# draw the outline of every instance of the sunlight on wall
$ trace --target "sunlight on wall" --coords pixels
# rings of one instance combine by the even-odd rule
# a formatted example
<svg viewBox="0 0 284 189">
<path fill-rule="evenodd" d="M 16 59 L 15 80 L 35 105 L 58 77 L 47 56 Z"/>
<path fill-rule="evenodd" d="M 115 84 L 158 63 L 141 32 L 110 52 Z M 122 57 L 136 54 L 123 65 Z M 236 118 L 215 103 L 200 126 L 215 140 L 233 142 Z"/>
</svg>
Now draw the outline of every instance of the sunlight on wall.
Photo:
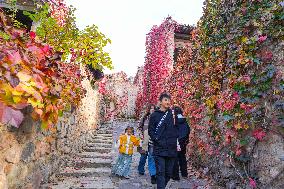
<svg viewBox="0 0 284 189">
<path fill-rule="evenodd" d="M 97 127 L 99 122 L 99 97 L 98 91 L 93 89 L 91 85 L 89 80 L 85 77 L 82 82 L 82 85 L 85 90 L 86 90 L 86 94 L 82 101 L 78 111 L 79 111 L 80 118 L 83 119 L 82 122 L 88 125 L 86 128 L 91 129 L 93 129 Z M 86 72 L 84 68 L 81 65 L 81 73 L 83 77 L 86 76 Z"/>
</svg>

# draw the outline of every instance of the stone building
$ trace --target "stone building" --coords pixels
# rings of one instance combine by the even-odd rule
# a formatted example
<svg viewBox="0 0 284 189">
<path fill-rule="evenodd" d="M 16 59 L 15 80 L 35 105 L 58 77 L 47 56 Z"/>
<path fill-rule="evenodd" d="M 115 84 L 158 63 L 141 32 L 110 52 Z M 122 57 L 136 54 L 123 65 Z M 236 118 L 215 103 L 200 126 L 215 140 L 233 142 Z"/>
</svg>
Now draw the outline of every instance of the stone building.
<svg viewBox="0 0 284 189">
<path fill-rule="evenodd" d="M 176 64 L 177 58 L 182 49 L 187 48 L 190 44 L 191 31 L 195 28 L 193 26 L 185 25 L 177 25 L 175 22 L 174 29 L 166 28 L 169 30 L 166 35 L 168 36 L 166 43 L 167 52 L 167 56 L 170 55 L 169 60 L 170 58 L 170 63 L 164 66 L 164 57 L 159 57 L 160 61 L 163 65 L 159 65 L 161 69 L 167 72 L 167 76 L 162 81 L 158 81 L 159 85 L 163 85 L 163 89 L 160 89 L 159 94 L 169 89 L 168 82 L 167 80 L 171 77 L 173 71 Z M 150 71 L 145 68 L 150 64 L 156 64 L 156 62 L 152 62 L 150 63 L 145 60 L 145 66 L 139 67 L 134 80 L 135 85 L 137 85 L 138 89 L 136 105 L 136 118 L 139 118 L 141 115 L 141 113 L 148 103 L 157 103 L 158 96 L 151 100 L 152 93 L 156 93 L 157 87 L 150 88 L 151 82 L 155 82 L 157 86 L 157 84 L 153 75 L 157 74 Z M 171 23 L 174 21 L 170 18 L 165 19 Z M 152 77 L 152 79 L 148 78 Z"/>
<path fill-rule="evenodd" d="M 109 121 L 114 119 L 127 118 L 133 118 L 135 114 L 135 104 L 137 96 L 137 93 L 138 89 L 136 85 L 133 81 L 133 78 L 128 78 L 126 74 L 123 72 L 119 72 L 117 73 L 109 74 L 105 76 L 104 80 L 106 93 L 102 95 L 101 96 L 101 111 L 105 121 Z"/>
</svg>

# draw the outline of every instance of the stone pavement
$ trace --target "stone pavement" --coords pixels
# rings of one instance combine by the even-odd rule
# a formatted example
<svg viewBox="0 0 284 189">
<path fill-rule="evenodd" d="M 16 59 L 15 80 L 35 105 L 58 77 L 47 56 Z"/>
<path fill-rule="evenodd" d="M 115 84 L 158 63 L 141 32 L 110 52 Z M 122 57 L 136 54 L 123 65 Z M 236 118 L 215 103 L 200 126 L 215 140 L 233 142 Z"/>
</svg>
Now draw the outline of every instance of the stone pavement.
<svg viewBox="0 0 284 189">
<path fill-rule="evenodd" d="M 115 162 L 118 155 L 118 149 L 114 147 L 114 143 L 118 138 L 120 134 L 122 134 L 127 126 L 133 126 L 136 131 L 137 122 L 133 121 L 121 122 L 123 121 L 118 121 L 111 124 L 106 124 L 101 127 L 98 132 L 94 133 L 89 142 L 84 148 L 83 151 L 77 154 L 76 158 L 71 158 L 66 166 L 62 168 L 60 172 L 51 178 L 50 183 L 49 183 L 42 186 L 43 189 L 116 189 L 155 189 L 156 185 L 151 184 L 149 175 L 146 167 L 146 173 L 144 176 L 140 176 L 137 171 L 140 155 L 139 153 L 135 152 L 133 156 L 133 163 L 132 163 L 130 179 L 122 179 L 111 175 L 111 167 Z M 172 189 L 202 189 L 208 188 L 205 181 L 192 178 L 176 182 L 170 181 L 167 188 Z"/>
<path fill-rule="evenodd" d="M 135 152 L 133 156 L 132 163 L 130 179 L 122 179 L 114 183 L 118 189 L 153 189 L 156 187 L 151 184 L 150 176 L 148 176 L 147 170 L 146 168 L 146 173 L 144 176 L 140 176 L 137 171 L 140 155 L 139 153 Z M 117 140 L 120 134 L 122 134 L 127 126 L 133 126 L 136 132 L 137 122 L 132 121 L 128 121 L 130 122 L 125 122 L 115 123 L 114 126 L 114 132 L 113 136 L 115 141 Z M 115 160 L 112 162 L 115 163 L 117 155 L 118 155 L 118 150 L 114 148 Z"/>
<path fill-rule="evenodd" d="M 119 180 L 118 182 L 115 182 L 115 186 L 119 189 L 156 189 L 156 185 L 152 185 L 150 177 L 148 172 L 147 165 L 145 166 L 146 172 L 145 176 L 140 176 L 138 173 L 137 169 L 139 162 L 140 154 L 136 152 L 133 156 L 130 179 Z M 208 183 L 203 180 L 193 178 L 189 179 L 184 179 L 178 182 L 172 181 L 169 182 L 167 188 L 170 189 L 202 189 L 209 188 L 205 185 Z M 135 132 L 138 124 L 138 123 L 133 121 L 131 122 L 119 122 L 114 124 L 114 140 L 116 140 L 120 134 L 124 132 L 124 129 L 128 126 L 132 126 L 135 128 Z M 115 157 L 117 157 L 117 149 L 114 150 Z"/>
</svg>

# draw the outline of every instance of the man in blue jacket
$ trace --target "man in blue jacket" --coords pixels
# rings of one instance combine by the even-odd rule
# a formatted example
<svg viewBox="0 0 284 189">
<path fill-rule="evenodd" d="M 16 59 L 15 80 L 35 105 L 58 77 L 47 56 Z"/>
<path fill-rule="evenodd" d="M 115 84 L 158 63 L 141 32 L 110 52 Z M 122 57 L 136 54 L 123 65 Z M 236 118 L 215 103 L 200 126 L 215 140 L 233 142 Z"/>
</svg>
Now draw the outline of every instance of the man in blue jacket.
<svg viewBox="0 0 284 189">
<path fill-rule="evenodd" d="M 159 99 L 160 103 L 160 109 L 155 111 L 150 117 L 149 124 L 149 135 L 152 140 L 154 144 L 153 154 L 155 158 L 156 169 L 157 183 L 157 189 L 165 189 L 168 182 L 172 176 L 174 163 L 177 156 L 178 140 L 178 129 L 175 125 L 175 119 L 171 109 L 170 108 L 171 102 L 170 104 L 171 97 L 167 94 L 161 94 Z"/>
</svg>

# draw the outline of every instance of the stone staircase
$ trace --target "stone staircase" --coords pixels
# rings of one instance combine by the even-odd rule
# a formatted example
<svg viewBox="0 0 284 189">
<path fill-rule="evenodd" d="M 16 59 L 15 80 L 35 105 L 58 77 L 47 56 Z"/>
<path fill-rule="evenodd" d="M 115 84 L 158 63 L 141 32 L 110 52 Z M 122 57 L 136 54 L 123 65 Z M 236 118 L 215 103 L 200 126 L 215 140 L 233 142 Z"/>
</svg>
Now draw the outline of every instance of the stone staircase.
<svg viewBox="0 0 284 189">
<path fill-rule="evenodd" d="M 89 137 L 88 143 L 84 146 L 83 151 L 77 154 L 76 157 L 69 160 L 67 165 L 57 174 L 50 180 L 54 181 L 44 185 L 39 189 L 156 189 L 157 185 L 152 185 L 150 177 L 148 173 L 142 176 L 138 174 L 137 169 L 140 157 L 140 154 L 136 152 L 133 154 L 130 179 L 125 179 L 117 177 L 111 177 L 111 167 L 116 161 L 118 154 L 117 148 L 113 148 L 113 141 L 115 141 L 127 126 L 133 126 L 134 128 L 138 125 L 136 122 L 124 121 L 114 122 L 111 124 L 105 124 L 95 133 Z M 170 181 L 166 189 L 178 189 L 176 188 L 190 189 L 194 188 L 201 189 L 215 188 L 213 187 L 208 187 L 208 181 L 191 177 L 192 178 L 182 180 L 178 182 Z"/>
<path fill-rule="evenodd" d="M 111 165 L 113 161 L 112 144 L 113 146 L 113 129 L 111 124 L 105 124 L 93 135 L 90 138 L 87 145 L 83 148 L 82 152 L 78 153 L 75 158 L 69 159 L 67 166 L 62 169 L 59 173 L 55 175 L 55 182 L 45 185 L 41 188 L 48 189 L 82 189 L 80 188 L 89 189 L 111 189 L 115 188 L 113 183 L 110 177 L 111 171 Z"/>
</svg>

